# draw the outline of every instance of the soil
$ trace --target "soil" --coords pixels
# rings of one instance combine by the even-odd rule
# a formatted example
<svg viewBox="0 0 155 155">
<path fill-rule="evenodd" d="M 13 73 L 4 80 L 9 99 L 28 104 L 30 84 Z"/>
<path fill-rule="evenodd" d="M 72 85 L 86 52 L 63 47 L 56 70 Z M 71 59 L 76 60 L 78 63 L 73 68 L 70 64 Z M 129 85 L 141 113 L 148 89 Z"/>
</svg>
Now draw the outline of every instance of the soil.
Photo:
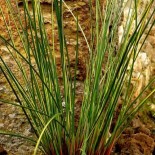
<svg viewBox="0 0 155 155">
<path fill-rule="evenodd" d="M 116 143 L 112 154 L 117 155 L 151 155 L 155 154 L 155 117 L 147 110 L 146 106 L 133 120 L 122 134 Z M 30 127 L 23 113 L 20 108 L 7 104 L 0 102 L 0 130 L 5 130 L 14 132 L 21 133 L 26 136 L 30 137 L 34 137 L 33 132 Z M 34 148 L 33 144 L 24 140 L 20 138 L 0 135 L 0 155 L 6 155 L 4 154 L 15 155 L 28 155 L 32 154 Z M 76 108 L 78 114 L 81 101 L 82 101 L 83 85 L 86 75 L 86 60 L 88 56 L 88 49 L 85 40 L 80 30 L 79 32 L 79 48 L 77 80 L 78 85 L 77 86 L 76 101 L 78 106 Z M 74 53 L 76 45 L 76 24 L 73 18 L 66 8 L 64 8 L 63 17 L 64 15 L 64 25 L 68 47 L 69 55 L 71 62 L 71 66 L 75 66 L 75 55 Z M 84 30 L 87 37 L 88 41 L 90 40 L 90 21 L 89 6 L 87 0 L 82 1 L 73 0 L 65 1 L 74 13 L 78 13 L 79 17 L 79 22 Z M 15 101 L 16 99 L 6 81 L 0 69 L 0 98 Z M 51 18 L 50 14 L 51 8 L 51 0 L 42 0 L 43 15 L 45 19 L 45 26 L 47 30 L 47 34 L 50 42 L 51 38 L 51 24 L 49 19 Z M 17 76 L 20 79 L 20 74 L 17 68 L 7 50 L 2 42 L 0 42 L 0 53 L 4 59 Z M 15 38 L 15 42 L 19 50 L 23 53 L 22 47 L 13 22 L 10 22 L 10 27 L 12 30 Z M 0 14 L 0 32 L 5 38 L 9 40 L 8 34 L 6 31 L 4 22 L 2 17 Z M 57 66 L 59 75 L 61 80 L 60 61 L 59 46 L 57 46 L 55 56 L 57 59 Z M 6 9 L 5 1 L 0 1 L 0 5 L 3 9 L 5 18 L 9 21 L 9 10 Z M 20 14 L 21 17 L 23 15 L 22 4 L 20 1 L 19 5 L 20 11 L 19 9 L 14 15 Z M 59 44 L 56 22 L 55 21 L 54 27 L 56 31 L 55 36 L 56 44 L 60 45 Z M 15 6 L 14 0 L 12 2 Z M 155 76 L 155 69 L 153 74 Z M 52 42 L 49 43 L 52 45 Z M 37 154 L 41 154 L 40 152 Z M 30 7 L 31 9 L 31 2 Z"/>
</svg>

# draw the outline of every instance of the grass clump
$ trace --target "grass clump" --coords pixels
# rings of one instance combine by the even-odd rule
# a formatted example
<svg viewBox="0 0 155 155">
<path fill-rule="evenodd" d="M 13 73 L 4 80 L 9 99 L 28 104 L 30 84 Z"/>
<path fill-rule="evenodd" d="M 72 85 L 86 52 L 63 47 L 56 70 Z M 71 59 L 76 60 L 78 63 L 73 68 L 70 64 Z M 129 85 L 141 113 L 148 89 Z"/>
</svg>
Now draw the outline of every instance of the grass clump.
<svg viewBox="0 0 155 155">
<path fill-rule="evenodd" d="M 95 14 L 95 29 L 92 24 L 91 35 L 91 41 L 88 41 L 86 36 L 78 20 L 78 15 L 75 15 L 63 0 L 54 0 L 51 6 L 51 10 L 52 46 L 50 45 L 45 28 L 41 6 L 39 0 L 31 0 L 31 12 L 28 1 L 22 0 L 24 17 L 15 16 L 13 6 L 10 0 L 5 0 L 7 6 L 10 11 L 10 19 L 14 22 L 22 47 L 24 50 L 24 54 L 16 47 L 15 40 L 4 16 L 2 8 L 0 10 L 2 16 L 5 22 L 10 41 L 8 41 L 2 36 L 0 36 L 21 74 L 22 82 L 15 74 L 0 55 L 1 66 L 0 67 L 13 92 L 34 132 L 37 139 L 26 138 L 36 143 L 33 155 L 37 154 L 38 147 L 46 154 L 59 155 L 66 155 L 79 154 L 86 155 L 110 154 L 115 143 L 122 132 L 151 95 L 155 92 L 154 88 L 148 95 L 143 98 L 143 93 L 154 83 L 155 79 L 152 79 L 148 85 L 133 100 L 134 88 L 131 88 L 131 82 L 134 64 L 139 53 L 147 37 L 143 37 L 145 30 L 149 28 L 148 34 L 155 22 L 153 17 L 155 9 L 151 10 L 153 2 L 152 0 L 145 7 L 142 14 L 138 16 L 137 7 L 141 1 L 132 1 L 130 7 L 122 38 L 117 46 L 118 26 L 121 21 L 122 14 L 127 3 L 123 1 L 111 0 L 107 1 L 103 8 L 100 1 L 96 1 L 95 8 L 89 0 L 90 14 Z M 89 57 L 87 61 L 87 71 L 86 78 L 84 82 L 84 87 L 83 98 L 81 108 L 79 115 L 78 124 L 75 124 L 75 116 L 76 82 L 79 47 L 79 31 L 81 31 L 86 42 L 89 52 Z M 63 24 L 63 6 L 66 6 L 75 19 L 77 31 L 76 36 L 75 60 L 74 71 L 71 73 L 70 59 Z M 56 16 L 59 41 L 59 46 L 62 80 L 60 81 L 57 69 L 56 60 L 54 54 L 56 45 L 54 38 L 55 30 L 53 26 L 54 22 L 54 16 Z M 114 123 L 115 113 L 119 106 L 119 113 Z M 118 102 L 123 92 L 124 100 L 120 103 Z M 2 135 L 8 133 L 1 131 Z M 142 45 L 138 47 L 140 40 Z M 16 137 L 21 135 L 14 134 Z M 10 104 L 16 105 L 15 102 Z"/>
</svg>

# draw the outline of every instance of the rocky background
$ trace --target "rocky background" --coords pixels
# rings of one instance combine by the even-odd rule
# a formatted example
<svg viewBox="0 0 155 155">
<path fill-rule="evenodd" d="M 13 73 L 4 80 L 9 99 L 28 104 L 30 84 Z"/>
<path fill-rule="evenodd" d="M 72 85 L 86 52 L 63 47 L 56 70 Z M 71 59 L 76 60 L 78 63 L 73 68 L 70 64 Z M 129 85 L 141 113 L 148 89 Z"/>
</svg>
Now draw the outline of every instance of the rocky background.
<svg viewBox="0 0 155 155">
<path fill-rule="evenodd" d="M 130 125 L 124 132 L 120 138 L 114 149 L 113 154 L 124 155 L 128 154 L 133 155 L 150 155 L 155 153 L 155 94 L 149 101 L 149 102 L 144 108 L 137 116 Z M 155 26 L 154 26 L 148 37 L 147 41 L 143 47 L 139 56 L 136 63 L 134 70 L 133 83 L 136 87 L 137 92 L 135 92 L 135 96 L 139 93 L 144 86 L 148 83 L 151 77 L 155 76 Z M 0 102 L 0 129 L 3 130 L 14 131 L 22 134 L 29 137 L 33 137 L 33 133 L 24 116 L 22 112 L 19 108 Z M 22 139 L 14 137 L 0 135 L 0 154 L 6 154 L 6 150 L 9 155 L 28 155 L 32 154 L 34 147 L 32 144 Z M 88 56 L 88 49 L 85 41 L 83 36 L 81 32 L 79 32 L 79 54 L 78 61 L 79 59 L 78 68 L 77 79 L 78 83 L 77 88 L 77 102 L 80 106 L 82 100 L 83 86 L 83 82 L 85 78 L 86 74 L 86 66 L 85 61 Z M 76 31 L 76 24 L 72 16 L 69 12 L 67 8 L 64 8 L 63 17 L 68 49 L 70 53 L 69 54 L 72 66 L 74 66 L 75 62 Z M 72 11 L 79 14 L 79 21 L 87 37 L 90 41 L 90 16 L 89 11 L 88 0 L 70 0 L 65 1 Z M 12 31 L 15 41 L 17 47 L 24 55 L 24 52 L 13 21 L 11 21 L 10 17 L 10 13 L 6 6 L 5 0 L 0 0 L 0 7 L 2 8 L 4 15 L 6 21 Z M 45 25 L 47 32 L 49 40 L 52 40 L 51 32 L 52 31 L 51 26 L 50 18 L 51 6 L 52 0 L 41 0 L 41 4 L 43 11 L 43 15 L 45 19 Z M 0 70 L 0 98 L 14 101 L 15 98 L 4 77 Z M 4 44 L 0 41 L 0 55 L 2 55 L 4 59 L 14 72 L 20 79 L 20 74 L 17 68 L 9 54 L 7 49 Z M 9 42 L 9 36 L 6 30 L 5 23 L 1 13 L 0 15 L 0 34 L 6 38 Z M 15 10 L 14 15 L 19 16 L 17 15 L 23 16 L 22 2 L 20 0 L 18 1 L 19 11 L 16 7 L 16 0 L 12 0 Z M 118 31 L 119 36 L 118 37 L 120 41 L 123 31 L 124 23 L 125 23 L 127 14 L 126 13 L 129 6 L 126 6 L 126 10 L 124 13 L 123 19 Z M 59 74 L 61 79 L 60 64 L 59 46 L 57 46 L 55 54 L 57 61 L 57 65 Z M 56 21 L 54 25 L 55 33 L 55 42 L 59 45 L 58 41 L 58 37 Z M 141 7 L 142 9 L 147 1 L 141 0 Z M 77 111 L 79 110 L 77 107 Z M 31 2 L 30 5 L 31 8 Z"/>
<path fill-rule="evenodd" d="M 123 133 L 119 139 L 115 149 L 116 149 L 114 154 L 123 155 L 151 155 L 155 154 L 155 93 L 152 97 L 144 107 L 140 113 L 134 118 L 130 125 Z M 149 82 L 152 77 L 155 77 L 155 25 L 150 32 L 146 41 L 141 50 L 134 67 L 134 73 L 132 79 L 132 83 L 134 87 L 135 85 L 136 91 L 134 95 L 136 97 L 141 91 Z M 128 12 L 131 0 L 129 0 L 127 5 L 126 6 L 124 11 L 122 23 L 119 28 L 119 39 L 120 41 L 123 33 L 123 29 L 128 16 Z M 150 1 L 146 0 L 141 0 L 140 5 L 138 9 L 139 14 L 138 17 L 140 16 L 142 11 L 145 7 L 145 5 Z M 148 32 L 148 28 L 147 30 L 143 37 L 145 37 L 147 32 Z M 140 47 L 142 43 L 142 40 L 138 46 Z M 153 88 L 155 88 L 155 82 L 152 87 Z M 154 3 L 154 8 L 155 6 L 155 1 Z M 153 18 L 155 19 L 155 14 Z"/>
</svg>

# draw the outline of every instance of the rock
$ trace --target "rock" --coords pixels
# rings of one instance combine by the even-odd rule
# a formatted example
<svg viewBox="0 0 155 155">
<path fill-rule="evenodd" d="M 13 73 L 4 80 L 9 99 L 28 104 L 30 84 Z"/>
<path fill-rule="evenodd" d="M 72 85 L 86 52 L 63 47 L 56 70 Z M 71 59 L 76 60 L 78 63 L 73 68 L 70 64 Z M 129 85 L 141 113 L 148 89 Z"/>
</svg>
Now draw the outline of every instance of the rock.
<svg viewBox="0 0 155 155">
<path fill-rule="evenodd" d="M 5 149 L 4 149 L 2 145 L 0 145 L 0 155 L 7 155 L 7 153 Z"/>
<path fill-rule="evenodd" d="M 153 27 L 149 34 L 152 36 L 155 36 L 155 27 Z"/>
<path fill-rule="evenodd" d="M 155 47 L 155 36 L 149 35 L 147 39 L 151 44 L 153 47 L 154 49 Z"/>
<path fill-rule="evenodd" d="M 142 48 L 142 51 L 146 52 L 149 58 L 152 62 L 155 62 L 155 54 L 154 50 L 153 43 L 149 42 L 151 41 L 150 40 L 146 41 L 146 42 Z"/>
<path fill-rule="evenodd" d="M 154 139 L 143 133 L 137 133 L 139 134 L 134 134 L 133 137 L 136 141 L 139 146 L 140 144 L 141 150 L 141 151 L 144 155 L 146 155 L 144 154 L 149 155 L 153 152 L 154 148 Z"/>
<path fill-rule="evenodd" d="M 130 127 L 126 129 L 125 130 L 123 133 L 124 134 L 128 134 L 129 135 L 134 134 L 134 129 Z"/>
<path fill-rule="evenodd" d="M 118 141 L 117 147 L 119 148 L 120 152 L 119 154 L 122 155 L 128 155 L 126 154 L 133 155 L 151 155 L 153 151 L 154 147 L 154 139 L 143 133 L 135 133 L 137 134 L 132 134 L 129 138 L 129 135 L 127 134 L 122 135 Z"/>
<path fill-rule="evenodd" d="M 132 120 L 131 125 L 133 128 L 138 128 L 142 126 L 143 125 L 140 119 L 138 118 L 136 118 Z"/>
<path fill-rule="evenodd" d="M 11 119 L 14 119 L 16 117 L 16 113 L 13 113 L 8 115 Z"/>
<path fill-rule="evenodd" d="M 151 131 L 147 128 L 144 126 L 140 126 L 142 127 L 137 128 L 135 132 L 138 133 L 143 133 L 147 135 L 151 135 Z"/>
</svg>

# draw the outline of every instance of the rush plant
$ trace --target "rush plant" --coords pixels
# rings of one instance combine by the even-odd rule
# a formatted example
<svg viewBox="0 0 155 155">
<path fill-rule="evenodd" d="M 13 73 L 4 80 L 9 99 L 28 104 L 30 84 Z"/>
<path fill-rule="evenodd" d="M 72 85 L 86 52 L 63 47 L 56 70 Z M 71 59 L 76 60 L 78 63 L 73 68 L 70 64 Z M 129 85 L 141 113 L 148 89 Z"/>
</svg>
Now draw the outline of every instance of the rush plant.
<svg viewBox="0 0 155 155">
<path fill-rule="evenodd" d="M 136 98 L 133 98 L 134 90 L 131 85 L 133 70 L 136 59 L 150 31 L 155 23 L 154 14 L 155 10 L 152 6 L 154 0 L 150 0 L 143 10 L 140 16 L 138 13 L 138 7 L 141 0 L 126 1 L 122 0 L 109 0 L 102 6 L 102 1 L 95 1 L 95 6 L 93 6 L 92 1 L 89 0 L 90 14 L 95 14 L 95 28 L 92 26 L 91 36 L 92 40 L 88 41 L 84 31 L 81 26 L 77 15 L 75 15 L 63 0 L 53 0 L 51 7 L 51 27 L 52 29 L 51 40 L 48 39 L 41 7 L 39 0 L 32 0 L 29 2 L 26 0 L 22 0 L 24 18 L 19 16 L 15 16 L 15 11 L 13 6 L 11 0 L 5 0 L 7 8 L 10 11 L 9 18 L 14 22 L 15 28 L 20 39 L 21 45 L 24 52 L 21 52 L 16 45 L 12 32 L 6 20 L 2 7 L 0 5 L 0 13 L 3 18 L 10 39 L 8 42 L 5 37 L 0 34 L 0 39 L 5 45 L 11 57 L 18 68 L 21 75 L 21 79 L 18 78 L 14 72 L 7 64 L 1 55 L 0 58 L 0 69 L 8 82 L 19 104 L 18 103 L 0 99 L 3 103 L 21 107 L 27 119 L 33 130 L 35 135 L 34 139 L 15 133 L 11 133 L 6 131 L 0 131 L 1 134 L 5 134 L 22 137 L 35 143 L 34 155 L 36 154 L 39 148 L 44 154 L 53 155 L 110 155 L 112 149 L 118 138 L 130 122 L 146 101 L 155 91 L 154 88 L 147 96 L 143 96 L 144 92 L 155 82 L 155 79 L 151 79 L 149 84 L 144 88 Z M 84 90 L 82 103 L 77 126 L 75 122 L 76 79 L 78 60 L 78 32 L 81 31 L 86 42 L 89 52 L 89 56 L 87 62 L 87 74 L 84 83 Z M 77 26 L 76 41 L 74 72 L 71 73 L 70 66 L 70 60 L 69 56 L 70 52 L 67 46 L 63 24 L 63 18 L 62 14 L 64 5 L 67 8 L 74 18 Z M 128 17 L 124 26 L 124 31 L 120 42 L 117 41 L 118 35 L 118 29 L 125 6 L 130 3 L 130 8 L 128 13 Z M 54 54 L 56 46 L 59 46 L 59 50 L 61 58 L 61 69 L 62 77 L 61 82 L 58 74 L 56 60 Z M 56 16 L 58 36 L 59 36 L 59 45 L 55 44 L 54 37 L 55 32 L 54 25 L 54 16 Z M 124 96 L 123 101 L 119 102 L 122 92 Z M 115 113 L 119 108 L 119 113 L 116 120 Z M 32 11 L 30 11 L 29 3 L 31 2 Z M 146 30 L 147 28 L 147 35 L 143 36 Z M 140 47 L 137 45 L 142 42 Z"/>
</svg>

